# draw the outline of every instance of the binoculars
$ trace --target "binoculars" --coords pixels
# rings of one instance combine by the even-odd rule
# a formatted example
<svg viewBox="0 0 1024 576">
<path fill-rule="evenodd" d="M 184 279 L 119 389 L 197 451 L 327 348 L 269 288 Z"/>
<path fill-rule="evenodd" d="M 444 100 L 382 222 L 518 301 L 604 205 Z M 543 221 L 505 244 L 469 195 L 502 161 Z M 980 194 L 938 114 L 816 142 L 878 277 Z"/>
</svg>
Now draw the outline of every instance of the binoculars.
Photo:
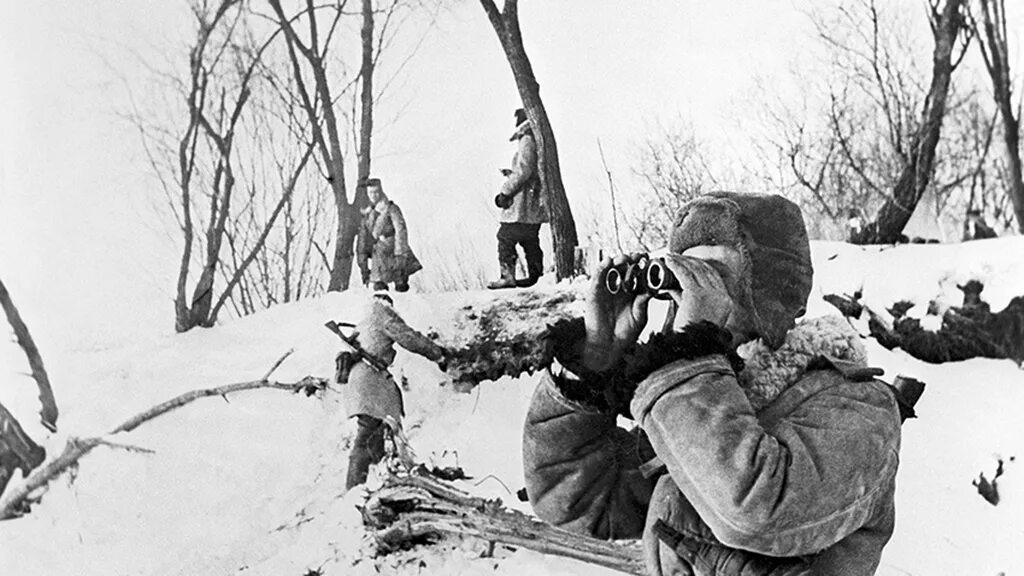
<svg viewBox="0 0 1024 576">
<path fill-rule="evenodd" d="M 644 256 L 635 263 L 610 268 L 607 272 L 605 278 L 605 287 L 609 293 L 614 294 L 624 293 L 634 295 L 645 293 L 656 295 L 660 294 L 667 290 L 680 289 L 680 284 L 674 273 L 669 269 L 664 260 L 660 258 L 654 259 Z"/>
</svg>

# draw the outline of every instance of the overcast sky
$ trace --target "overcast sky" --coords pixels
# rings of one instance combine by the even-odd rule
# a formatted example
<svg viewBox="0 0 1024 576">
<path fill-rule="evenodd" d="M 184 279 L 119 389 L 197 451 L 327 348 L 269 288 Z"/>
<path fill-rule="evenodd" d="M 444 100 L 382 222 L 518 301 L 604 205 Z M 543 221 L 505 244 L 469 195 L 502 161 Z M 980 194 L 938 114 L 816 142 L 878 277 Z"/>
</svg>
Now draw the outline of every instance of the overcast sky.
<svg viewBox="0 0 1024 576">
<path fill-rule="evenodd" d="M 0 273 L 33 328 L 51 338 L 63 331 L 165 333 L 173 328 L 172 293 L 179 250 L 152 216 L 156 183 L 142 156 L 139 137 L 119 115 L 127 110 L 129 88 L 141 85 L 145 72 L 134 55 L 153 61 L 160 54 L 185 57 L 168 49 L 189 33 L 184 2 L 164 0 L 56 0 L 45 2 L 8 2 L 0 27 Z M 758 79 L 792 83 L 788 67 L 809 45 L 813 28 L 799 1 L 751 0 L 725 2 L 568 0 L 544 2 L 526 0 L 519 6 L 523 35 L 557 139 L 566 189 L 578 219 L 601 209 L 608 192 L 596 142 L 600 139 L 613 172 L 624 176 L 635 162 L 637 145 L 652 125 L 681 118 L 717 144 L 742 146 Z M 378 114 L 398 119 L 376 138 L 374 168 L 389 193 L 405 210 L 415 246 L 444 246 L 455 238 L 467 238 L 483 255 L 494 252 L 495 215 L 491 202 L 500 180 L 497 168 L 509 165 L 512 110 L 519 104 L 511 74 L 492 29 L 477 1 L 463 0 L 445 12 Z M 923 2 L 907 2 L 910 10 L 923 10 Z"/>
</svg>

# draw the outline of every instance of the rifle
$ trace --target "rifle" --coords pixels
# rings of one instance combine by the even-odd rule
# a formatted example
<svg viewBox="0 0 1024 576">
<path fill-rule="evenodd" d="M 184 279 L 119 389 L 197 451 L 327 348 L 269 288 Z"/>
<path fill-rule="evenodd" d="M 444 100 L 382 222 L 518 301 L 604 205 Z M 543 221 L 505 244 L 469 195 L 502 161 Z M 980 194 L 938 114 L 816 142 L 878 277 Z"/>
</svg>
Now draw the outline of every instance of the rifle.
<svg viewBox="0 0 1024 576">
<path fill-rule="evenodd" d="M 354 325 L 349 323 L 339 323 L 332 320 L 325 323 L 325 326 L 339 337 L 350 347 L 354 350 L 354 355 L 358 361 L 362 361 L 378 371 L 387 371 L 389 365 L 382 360 L 364 350 L 356 338 L 356 333 L 347 336 L 342 332 L 341 327 L 354 328 Z"/>
</svg>

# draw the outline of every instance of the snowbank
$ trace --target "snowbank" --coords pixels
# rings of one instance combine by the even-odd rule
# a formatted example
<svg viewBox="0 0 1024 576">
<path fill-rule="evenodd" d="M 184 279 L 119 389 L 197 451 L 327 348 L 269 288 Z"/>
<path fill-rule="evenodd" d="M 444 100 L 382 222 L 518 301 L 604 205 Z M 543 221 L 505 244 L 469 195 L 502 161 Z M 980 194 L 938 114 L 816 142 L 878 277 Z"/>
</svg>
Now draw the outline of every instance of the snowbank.
<svg viewBox="0 0 1024 576">
<path fill-rule="evenodd" d="M 610 574 L 573 561 L 499 547 L 491 558 L 480 543 L 452 541 L 374 561 L 366 559 L 356 491 L 344 495 L 344 477 L 353 425 L 342 414 L 339 389 L 332 388 L 319 399 L 267 389 L 199 400 L 113 440 L 155 451 L 152 455 L 100 447 L 84 458 L 76 474 L 53 483 L 42 502 L 26 518 L 0 523 L 0 564 L 5 575 L 82 574 L 191 574 L 300 575 L 316 569 L 326 575 L 391 573 L 428 574 Z M 905 373 L 929 384 L 918 406 L 919 419 L 905 423 L 897 492 L 897 530 L 883 557 L 880 574 L 1024 574 L 1024 474 L 1019 461 L 1024 455 L 1024 374 L 1013 362 L 982 359 L 932 366 L 868 341 L 871 359 L 891 376 Z M 75 351 L 46 357 L 62 414 L 59 435 L 29 430 L 54 456 L 69 435 L 87 436 L 103 433 L 136 413 L 184 391 L 260 378 L 283 353 L 295 349 L 273 378 L 290 382 L 306 375 L 329 376 L 336 343 L 323 321 L 358 319 L 368 294 L 354 291 L 283 306 L 212 329 L 104 348 L 76 347 Z M 523 484 L 520 447 L 522 422 L 536 379 L 532 376 L 483 383 L 467 395 L 453 391 L 431 362 L 400 351 L 393 373 L 408 382 L 406 428 L 419 461 L 460 466 L 473 478 L 460 483 L 466 489 L 528 512 L 513 494 Z M 882 309 L 897 300 L 960 302 L 956 285 L 975 278 L 987 286 L 981 296 L 999 311 L 1012 296 L 1024 294 L 1024 238 L 1010 238 L 953 245 L 916 245 L 879 249 L 828 243 L 815 243 L 816 278 L 808 315 L 833 313 L 821 295 L 862 291 L 868 304 Z M 496 298 L 493 292 L 397 295 L 397 306 L 414 327 L 442 332 L 452 309 Z M 21 376 L 8 378 L 3 400 L 29 407 L 18 414 L 27 427 L 35 420 L 34 385 Z M 1004 462 L 998 507 L 985 502 L 971 484 L 982 472 L 991 480 L 1000 457 Z"/>
</svg>

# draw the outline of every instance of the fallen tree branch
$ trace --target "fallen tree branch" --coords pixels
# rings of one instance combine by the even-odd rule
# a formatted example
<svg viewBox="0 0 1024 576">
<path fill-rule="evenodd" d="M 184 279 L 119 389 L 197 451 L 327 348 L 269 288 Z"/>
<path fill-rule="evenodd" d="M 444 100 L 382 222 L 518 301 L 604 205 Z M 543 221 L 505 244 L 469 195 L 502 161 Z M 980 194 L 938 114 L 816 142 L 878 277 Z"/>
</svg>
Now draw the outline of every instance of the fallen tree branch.
<svg viewBox="0 0 1024 576">
<path fill-rule="evenodd" d="M 589 538 L 552 526 L 520 512 L 506 509 L 499 499 L 489 500 L 473 496 L 431 476 L 410 474 L 390 476 L 381 488 L 371 493 L 363 512 L 364 525 L 373 530 L 380 552 L 385 553 L 402 548 L 427 538 L 448 534 L 468 536 L 570 558 L 632 574 L 645 574 L 642 552 L 639 546 Z"/>
<path fill-rule="evenodd" d="M 145 450 L 108 441 L 104 438 L 82 438 L 70 437 L 60 456 L 34 471 L 24 483 L 13 490 L 0 501 L 0 521 L 18 516 L 23 503 L 32 492 L 48 483 L 73 466 L 85 455 L 97 446 L 102 445 L 139 451 Z M 326 380 L 311 377 L 307 377 L 295 383 L 284 383 L 269 381 L 269 377 L 293 351 L 293 349 L 282 356 L 261 379 L 206 389 L 193 390 L 166 401 L 130 418 L 110 432 L 111 435 L 131 431 L 143 423 L 200 398 L 214 396 L 221 396 L 226 398 L 227 394 L 247 390 L 267 388 L 297 392 L 311 385 L 326 386 Z"/>
<path fill-rule="evenodd" d="M 22 319 L 10 296 L 4 284 L 0 280 L 0 307 L 2 307 L 13 330 L 18 343 L 26 354 L 33 377 L 37 384 L 39 391 L 39 397 L 42 407 L 40 411 L 41 421 L 44 426 L 52 432 L 56 431 L 56 424 L 58 416 L 58 410 L 50 382 L 41 357 L 27 326 Z"/>
<path fill-rule="evenodd" d="M 138 414 L 111 431 L 111 434 L 130 431 L 143 423 L 167 412 L 191 402 L 199 398 L 213 396 L 225 396 L 230 393 L 258 388 L 275 388 L 285 390 L 294 391 L 296 384 L 285 384 L 268 381 L 269 377 L 294 350 L 290 350 L 279 359 L 275 363 L 271 368 L 261 379 L 247 382 L 236 383 L 214 388 L 194 390 L 180 395 L 155 406 L 142 413 Z"/>
</svg>

